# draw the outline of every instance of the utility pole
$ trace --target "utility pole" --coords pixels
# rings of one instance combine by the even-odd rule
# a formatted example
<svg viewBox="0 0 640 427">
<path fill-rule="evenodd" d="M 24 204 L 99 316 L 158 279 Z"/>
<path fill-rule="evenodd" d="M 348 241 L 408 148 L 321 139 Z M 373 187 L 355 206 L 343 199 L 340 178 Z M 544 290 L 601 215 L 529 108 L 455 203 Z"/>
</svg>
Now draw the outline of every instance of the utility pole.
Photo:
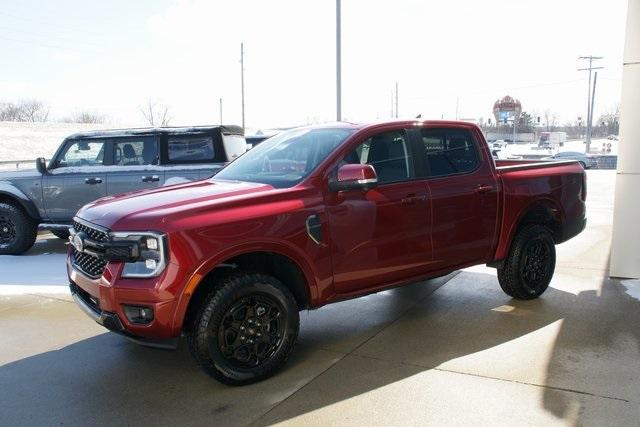
<svg viewBox="0 0 640 427">
<path fill-rule="evenodd" d="M 240 60 L 241 66 L 241 107 L 242 123 L 242 127 L 244 131 L 245 125 L 245 101 L 244 78 L 244 52 L 243 43 L 241 43 L 241 56 Z"/>
<path fill-rule="evenodd" d="M 394 92 L 392 89 L 391 94 L 391 101 L 390 105 L 391 107 L 390 112 L 390 116 L 392 119 L 395 115 L 394 110 Z"/>
<path fill-rule="evenodd" d="M 593 113 L 595 101 L 596 85 L 598 72 L 596 71 L 594 75 L 593 88 L 592 94 L 591 97 L 591 106 L 590 111 L 591 115 L 589 118 L 589 136 L 591 137 L 592 126 L 593 118 Z M 589 153 L 589 144 L 587 144 L 587 149 L 586 153 Z"/>
<path fill-rule="evenodd" d="M 342 96 L 341 89 L 341 0 L 336 0 L 336 100 L 337 104 L 336 109 L 336 113 L 337 121 L 342 121 L 342 115 L 341 100 Z"/>
<path fill-rule="evenodd" d="M 590 150 L 591 136 L 591 129 L 592 121 L 591 123 L 592 110 L 591 91 L 592 91 L 591 87 L 592 73 L 593 70 L 605 68 L 603 67 L 593 67 L 593 61 L 603 59 L 603 57 L 587 56 L 582 56 L 577 59 L 582 60 L 589 60 L 589 67 L 587 68 L 578 69 L 578 71 L 589 71 L 588 88 L 587 113 L 586 145 L 586 151 L 588 154 Z"/>
<path fill-rule="evenodd" d="M 396 80 L 395 85 L 395 118 L 398 118 L 399 113 L 398 106 L 398 97 L 399 99 L 398 92 L 398 83 Z"/>
<path fill-rule="evenodd" d="M 220 125 L 224 124 L 223 123 L 223 102 L 222 98 L 219 98 L 219 109 L 220 121 Z"/>
</svg>

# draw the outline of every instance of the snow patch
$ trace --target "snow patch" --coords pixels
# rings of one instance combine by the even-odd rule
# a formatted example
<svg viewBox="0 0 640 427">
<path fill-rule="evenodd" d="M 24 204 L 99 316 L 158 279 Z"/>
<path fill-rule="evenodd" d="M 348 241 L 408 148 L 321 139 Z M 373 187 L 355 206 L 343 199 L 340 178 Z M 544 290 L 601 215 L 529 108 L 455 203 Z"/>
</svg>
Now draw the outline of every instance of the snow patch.
<svg viewBox="0 0 640 427">
<path fill-rule="evenodd" d="M 639 301 L 640 301 L 640 280 L 624 280 L 620 282 L 623 284 L 621 285 L 625 286 L 626 290 L 626 294 Z"/>
</svg>

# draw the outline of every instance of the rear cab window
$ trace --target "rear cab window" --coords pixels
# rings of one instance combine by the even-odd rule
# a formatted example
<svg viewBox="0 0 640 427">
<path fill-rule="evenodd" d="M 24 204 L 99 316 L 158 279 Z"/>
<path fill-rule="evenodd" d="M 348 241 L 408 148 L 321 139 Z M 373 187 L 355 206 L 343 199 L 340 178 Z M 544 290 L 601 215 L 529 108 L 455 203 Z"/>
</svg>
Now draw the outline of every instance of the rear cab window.
<svg viewBox="0 0 640 427">
<path fill-rule="evenodd" d="M 167 138 L 167 163 L 172 164 L 216 163 L 220 161 L 219 159 L 224 157 L 224 153 L 220 152 L 218 144 L 216 144 L 212 135 L 169 135 Z"/>
<path fill-rule="evenodd" d="M 480 164 L 480 158 L 473 135 L 470 131 L 462 129 L 430 128 L 421 129 L 421 136 L 422 142 L 425 152 L 425 173 L 427 177 L 436 177 L 459 174 L 469 173 L 477 169 Z"/>
</svg>

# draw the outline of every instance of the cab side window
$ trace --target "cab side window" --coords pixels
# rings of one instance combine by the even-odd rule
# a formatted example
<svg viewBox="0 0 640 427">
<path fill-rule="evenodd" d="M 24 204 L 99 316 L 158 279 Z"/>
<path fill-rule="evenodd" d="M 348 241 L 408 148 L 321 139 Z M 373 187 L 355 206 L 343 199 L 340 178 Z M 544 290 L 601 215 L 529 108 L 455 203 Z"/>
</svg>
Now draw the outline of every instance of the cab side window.
<svg viewBox="0 0 640 427">
<path fill-rule="evenodd" d="M 114 165 L 134 166 L 149 165 L 154 165 L 158 163 L 158 150 L 157 143 L 154 137 L 144 137 L 146 138 L 134 139 L 129 139 L 122 141 L 114 141 Z"/>
<path fill-rule="evenodd" d="M 362 143 L 353 151 L 344 158 L 344 163 L 353 164 L 357 163 L 368 164 L 374 167 L 378 177 L 378 183 L 388 183 L 408 180 L 414 177 L 413 163 L 410 145 L 407 137 L 405 131 L 390 131 L 373 136 Z"/>
<path fill-rule="evenodd" d="M 104 150 L 105 142 L 98 140 L 78 140 L 68 145 L 66 149 L 57 162 L 56 161 L 55 167 L 67 167 L 90 166 L 99 166 L 103 165 L 104 157 Z"/>
<path fill-rule="evenodd" d="M 480 162 L 475 143 L 472 135 L 469 131 L 454 129 L 422 129 L 422 142 L 424 146 L 426 158 L 426 172 L 428 177 L 434 177 L 450 175 L 470 172 L 476 169 Z"/>
</svg>

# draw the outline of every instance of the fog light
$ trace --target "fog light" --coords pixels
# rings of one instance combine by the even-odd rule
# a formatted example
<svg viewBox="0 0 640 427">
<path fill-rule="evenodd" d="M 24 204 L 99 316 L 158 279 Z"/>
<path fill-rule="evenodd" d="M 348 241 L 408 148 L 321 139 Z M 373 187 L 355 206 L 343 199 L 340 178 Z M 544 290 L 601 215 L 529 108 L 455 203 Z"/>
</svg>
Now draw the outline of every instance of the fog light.
<svg viewBox="0 0 640 427">
<path fill-rule="evenodd" d="M 152 308 L 148 307 L 134 306 L 123 305 L 123 310 L 127 318 L 131 323 L 142 324 L 150 324 L 154 317 L 154 313 Z"/>
<path fill-rule="evenodd" d="M 147 259 L 146 261 L 145 259 L 145 267 L 150 270 L 154 270 L 156 268 L 156 264 L 157 266 L 156 260 L 151 259 Z"/>
<path fill-rule="evenodd" d="M 158 241 L 154 238 L 147 238 L 146 241 L 146 245 L 148 249 L 153 250 L 157 250 L 158 248 Z"/>
</svg>

